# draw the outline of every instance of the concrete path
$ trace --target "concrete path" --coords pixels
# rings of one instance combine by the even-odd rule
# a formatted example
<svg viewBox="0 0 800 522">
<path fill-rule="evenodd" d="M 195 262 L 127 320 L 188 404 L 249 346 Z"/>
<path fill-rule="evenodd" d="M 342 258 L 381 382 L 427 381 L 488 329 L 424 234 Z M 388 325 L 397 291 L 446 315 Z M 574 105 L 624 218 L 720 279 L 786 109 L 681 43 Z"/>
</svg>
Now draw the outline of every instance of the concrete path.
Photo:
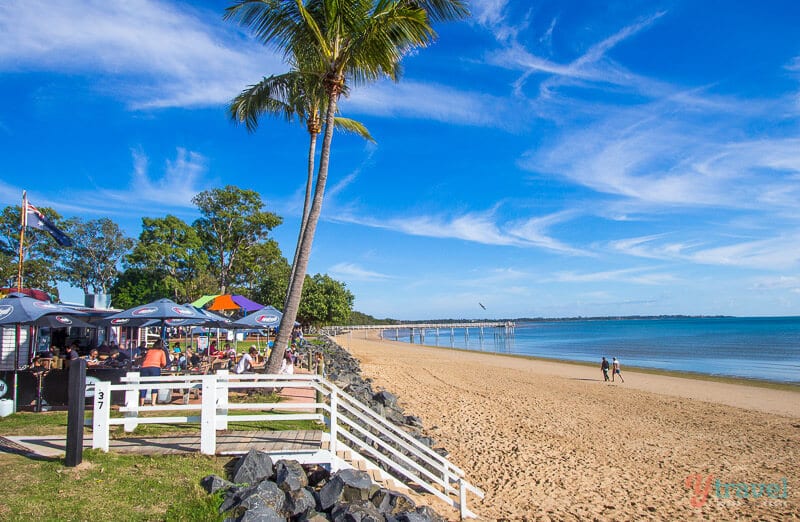
<svg viewBox="0 0 800 522">
<path fill-rule="evenodd" d="M 255 431 L 224 433 L 217 434 L 217 454 L 222 455 L 243 454 L 252 449 L 270 452 L 313 451 L 321 448 L 322 431 L 311 430 L 293 431 Z M 200 440 L 199 436 L 130 437 L 110 440 L 110 451 L 129 454 L 154 455 L 192 453 L 200 453 Z M 47 458 L 59 458 L 65 455 L 66 440 L 64 436 L 0 436 L 0 450 Z M 85 449 L 91 449 L 91 437 L 85 437 L 83 443 Z"/>
</svg>

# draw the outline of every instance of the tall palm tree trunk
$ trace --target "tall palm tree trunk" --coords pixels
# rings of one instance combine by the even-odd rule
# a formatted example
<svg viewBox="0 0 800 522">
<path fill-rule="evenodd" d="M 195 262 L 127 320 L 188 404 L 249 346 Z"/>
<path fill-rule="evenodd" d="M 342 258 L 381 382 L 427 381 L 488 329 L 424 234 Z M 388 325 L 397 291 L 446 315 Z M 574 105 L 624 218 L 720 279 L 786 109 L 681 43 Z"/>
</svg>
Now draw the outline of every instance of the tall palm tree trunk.
<svg viewBox="0 0 800 522">
<path fill-rule="evenodd" d="M 304 203 L 300 229 L 293 259 L 289 281 L 291 282 L 295 276 L 298 257 L 303 238 L 307 224 L 310 209 L 315 161 L 315 154 L 318 131 L 309 125 L 310 142 L 308 156 L 307 179 Z M 288 302 L 290 289 L 288 285 L 283 305 L 284 311 Z"/>
<path fill-rule="evenodd" d="M 302 291 L 314 237 L 319 217 L 321 212 L 327 178 L 337 102 L 341 91 L 339 84 L 334 84 L 330 90 L 319 166 L 312 204 L 298 250 L 294 275 L 290 282 L 288 297 L 273 350 L 269 358 L 266 368 L 266 373 L 277 373 L 280 368 L 282 359 L 295 322 L 302 294 Z"/>
</svg>

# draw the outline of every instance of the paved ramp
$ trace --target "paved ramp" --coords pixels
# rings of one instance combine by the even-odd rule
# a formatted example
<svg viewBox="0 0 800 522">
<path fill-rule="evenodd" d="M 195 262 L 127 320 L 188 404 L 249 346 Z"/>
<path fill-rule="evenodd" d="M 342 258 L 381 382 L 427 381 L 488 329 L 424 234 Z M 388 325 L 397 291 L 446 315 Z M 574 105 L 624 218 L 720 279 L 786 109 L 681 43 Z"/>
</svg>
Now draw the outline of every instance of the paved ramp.
<svg viewBox="0 0 800 522">
<path fill-rule="evenodd" d="M 285 431 L 250 431 L 218 433 L 216 439 L 216 452 L 220 455 L 242 454 L 252 449 L 270 452 L 307 452 L 319 450 L 321 446 L 322 431 L 313 430 L 289 430 Z M 129 437 L 109 440 L 109 451 L 128 454 L 152 455 L 200 453 L 200 436 L 183 436 L 144 437 Z M 59 458 L 65 455 L 66 440 L 64 436 L 0 436 L 0 451 L 4 451 L 46 458 Z M 91 448 L 91 437 L 84 437 L 83 445 L 86 450 Z"/>
</svg>

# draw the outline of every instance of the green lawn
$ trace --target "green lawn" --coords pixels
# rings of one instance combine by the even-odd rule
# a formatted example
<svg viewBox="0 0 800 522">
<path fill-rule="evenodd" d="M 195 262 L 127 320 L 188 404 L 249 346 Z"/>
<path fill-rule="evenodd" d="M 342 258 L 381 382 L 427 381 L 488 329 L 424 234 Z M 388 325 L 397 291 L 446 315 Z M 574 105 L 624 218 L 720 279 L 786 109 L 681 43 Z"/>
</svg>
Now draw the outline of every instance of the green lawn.
<svg viewBox="0 0 800 522">
<path fill-rule="evenodd" d="M 66 468 L 62 459 L 42 460 L 0 451 L 0 475 L 5 479 L 0 506 L 0 521 L 28 521 L 33 520 L 74 521 L 223 520 L 216 512 L 222 499 L 206 494 L 199 484 L 200 479 L 210 474 L 226 476 L 225 467 L 232 461 L 233 457 L 211 457 L 198 454 L 154 456 L 122 455 L 86 449 L 81 466 Z M 0 435 L 66 435 L 67 413 L 58 411 L 40 413 L 20 412 L 0 419 Z M 133 433 L 125 434 L 120 426 L 112 429 L 112 437 L 199 434 L 199 424 L 180 425 L 150 424 L 139 426 Z M 229 431 L 321 429 L 319 425 L 311 421 L 243 422 L 229 421 Z M 161 415 L 199 415 L 199 412 L 166 412 Z M 256 412 L 230 412 L 234 415 Z"/>
</svg>

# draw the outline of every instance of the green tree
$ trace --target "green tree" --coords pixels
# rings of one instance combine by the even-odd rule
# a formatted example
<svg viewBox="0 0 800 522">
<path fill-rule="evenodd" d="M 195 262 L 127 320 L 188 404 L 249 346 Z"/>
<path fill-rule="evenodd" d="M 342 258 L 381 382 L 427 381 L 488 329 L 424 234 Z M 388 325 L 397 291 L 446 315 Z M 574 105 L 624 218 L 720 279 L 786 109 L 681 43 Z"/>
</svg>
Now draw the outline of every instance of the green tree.
<svg viewBox="0 0 800 522">
<path fill-rule="evenodd" d="M 374 0 L 316 0 L 288 2 L 240 0 L 227 9 L 226 18 L 236 17 L 244 27 L 250 28 L 261 41 L 282 51 L 295 69 L 322 78 L 327 100 L 324 122 L 324 131 L 313 197 L 305 229 L 301 236 L 285 309 L 276 343 L 278 347 L 286 345 L 297 315 L 315 231 L 322 207 L 329 165 L 334 123 L 338 100 L 349 82 L 357 84 L 376 80 L 384 76 L 397 80 L 400 59 L 414 49 L 428 45 L 435 35 L 423 8 L 438 9 L 443 5 L 462 5 L 464 2 L 436 0 L 425 2 Z M 266 372 L 276 372 L 279 368 L 283 350 L 275 349 L 269 359 Z M 443 10 L 438 16 L 449 18 L 452 14 Z"/>
<path fill-rule="evenodd" d="M 234 271 L 236 277 L 231 284 L 232 291 L 246 295 L 263 304 L 273 304 L 278 307 L 282 306 L 282 301 L 261 301 L 255 297 L 261 294 L 260 290 L 264 283 L 274 278 L 280 278 L 276 283 L 283 281 L 281 285 L 285 290 L 289 278 L 284 275 L 289 273 L 289 266 L 276 241 L 271 239 L 266 241 L 252 245 L 245 249 L 239 257 L 239 261 Z"/>
<path fill-rule="evenodd" d="M 210 272 L 215 275 L 220 293 L 227 293 L 229 284 L 249 268 L 239 258 L 245 250 L 266 240 L 270 231 L 281 223 L 282 219 L 274 213 L 264 211 L 261 196 L 256 192 L 229 185 L 223 188 L 207 190 L 196 195 L 192 201 L 198 208 L 202 217 L 195 221 L 193 225 L 204 245 L 209 262 Z"/>
<path fill-rule="evenodd" d="M 304 325 L 310 325 L 319 326 L 335 324 L 344 324 L 350 315 L 354 301 L 354 296 L 346 287 L 345 283 L 335 280 L 328 275 L 318 274 L 306 279 L 303 289 L 303 296 L 298 311 L 297 319 Z"/>
<path fill-rule="evenodd" d="M 60 264 L 65 281 L 89 294 L 96 293 L 106 294 L 119 274 L 119 263 L 133 246 L 133 240 L 125 235 L 116 223 L 107 218 L 85 221 L 79 218 L 71 218 L 64 222 L 64 231 L 72 238 L 74 246 L 64 251 L 60 258 Z"/>
<path fill-rule="evenodd" d="M 199 297 L 203 290 L 210 292 L 214 291 L 215 287 L 198 288 L 198 282 L 211 278 L 206 276 L 208 268 L 208 258 L 196 229 L 172 214 L 162 218 L 142 218 L 142 231 L 134 248 L 125 260 L 126 266 L 151 272 L 160 278 L 161 283 L 167 290 L 170 297 L 177 302 L 187 302 Z"/>
<path fill-rule="evenodd" d="M 25 287 L 41 289 L 52 294 L 58 295 L 56 286 L 61 278 L 61 273 L 56 264 L 56 259 L 70 249 L 58 245 L 47 232 L 32 228 L 26 228 L 24 236 L 23 282 Z M 2 265 L 0 272 L 0 284 L 5 287 L 17 287 L 21 217 L 21 205 L 6 206 L 0 214 L 0 261 Z M 55 225 L 60 228 L 64 226 L 60 215 L 52 209 L 45 207 L 38 208 Z"/>
<path fill-rule="evenodd" d="M 128 308 L 150 302 L 170 295 L 171 290 L 165 283 L 161 273 L 147 269 L 132 267 L 122 272 L 110 288 L 110 295 L 115 307 L 122 308 Z"/>
</svg>

